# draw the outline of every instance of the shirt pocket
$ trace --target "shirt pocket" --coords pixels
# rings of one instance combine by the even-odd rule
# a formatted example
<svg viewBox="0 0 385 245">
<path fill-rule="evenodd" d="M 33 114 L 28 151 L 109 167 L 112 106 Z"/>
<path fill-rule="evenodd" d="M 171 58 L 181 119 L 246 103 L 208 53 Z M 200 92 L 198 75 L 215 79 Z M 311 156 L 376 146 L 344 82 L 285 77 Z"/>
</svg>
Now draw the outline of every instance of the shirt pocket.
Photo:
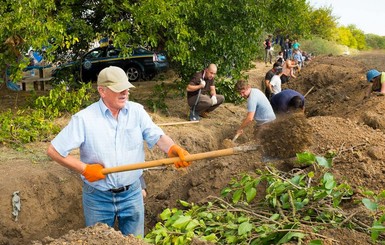
<svg viewBox="0 0 385 245">
<path fill-rule="evenodd" d="M 141 128 L 138 126 L 137 126 L 133 128 L 128 128 L 124 129 L 123 134 L 120 136 L 118 137 L 125 137 L 121 140 L 123 141 L 125 146 L 126 146 L 126 150 L 133 150 L 143 146 L 143 138 Z"/>
</svg>

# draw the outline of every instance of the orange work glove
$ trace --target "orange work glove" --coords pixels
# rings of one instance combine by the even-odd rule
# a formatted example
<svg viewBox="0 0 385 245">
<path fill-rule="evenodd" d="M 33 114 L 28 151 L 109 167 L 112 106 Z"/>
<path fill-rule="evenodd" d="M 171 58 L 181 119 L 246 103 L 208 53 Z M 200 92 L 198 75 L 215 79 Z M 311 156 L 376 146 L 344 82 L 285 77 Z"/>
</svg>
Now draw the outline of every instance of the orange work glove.
<svg viewBox="0 0 385 245">
<path fill-rule="evenodd" d="M 106 177 L 101 171 L 104 167 L 100 164 L 86 164 L 86 167 L 82 174 L 89 182 L 93 182 L 98 180 L 105 179 Z"/>
<path fill-rule="evenodd" d="M 168 152 L 168 157 L 179 157 L 181 160 L 182 161 L 174 162 L 174 164 L 176 168 L 185 167 L 189 166 L 192 163 L 190 162 L 186 162 L 185 160 L 185 156 L 190 154 L 186 151 L 186 150 L 175 144 L 173 144 L 170 148 Z"/>
</svg>

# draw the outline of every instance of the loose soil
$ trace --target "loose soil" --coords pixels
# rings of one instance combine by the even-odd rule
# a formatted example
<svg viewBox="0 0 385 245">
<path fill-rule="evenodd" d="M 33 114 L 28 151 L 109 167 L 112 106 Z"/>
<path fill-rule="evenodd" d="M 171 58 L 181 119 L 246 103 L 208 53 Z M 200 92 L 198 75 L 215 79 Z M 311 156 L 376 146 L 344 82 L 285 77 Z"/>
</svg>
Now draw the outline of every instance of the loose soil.
<svg viewBox="0 0 385 245">
<path fill-rule="evenodd" d="M 178 207 L 177 200 L 183 200 L 196 203 L 204 202 L 208 196 L 219 196 L 220 191 L 237 174 L 254 171 L 265 166 L 267 162 L 275 164 L 282 171 L 288 171 L 293 167 L 291 157 L 298 150 L 306 150 L 318 155 L 323 155 L 331 151 L 337 153 L 331 173 L 340 181 L 346 182 L 354 188 L 355 196 L 359 197 L 361 187 L 376 191 L 385 189 L 385 102 L 385 97 L 373 96 L 369 99 L 363 100 L 368 83 L 365 78 L 365 72 L 372 67 L 385 72 L 385 52 L 366 52 L 354 57 L 346 56 L 324 56 L 316 57 L 302 69 L 298 77 L 283 85 L 283 88 L 292 88 L 304 94 L 311 90 L 306 97 L 306 118 L 295 118 L 289 122 L 300 122 L 296 124 L 273 124 L 269 132 L 255 137 L 253 127 L 246 128 L 245 133 L 237 139 L 236 145 L 263 145 L 259 150 L 230 156 L 196 161 L 188 168 L 178 171 L 171 166 L 145 170 L 145 177 L 149 194 L 145 200 L 146 218 L 146 232 L 158 221 L 158 214 L 168 207 Z M 0 166 L 1 185 L 0 200 L 0 244 L 145 244 L 137 238 L 122 236 L 120 232 L 101 224 L 85 228 L 81 202 L 81 181 L 78 175 L 50 160 L 44 152 L 50 142 L 40 142 L 26 145 L 23 151 L 17 151 L 5 146 L 1 147 Z M 246 104 L 236 105 L 225 103 L 206 118 L 195 124 L 185 124 L 170 126 L 161 126 L 166 133 L 191 153 L 198 153 L 222 149 L 225 139 L 232 139 L 246 112 Z M 171 90 L 166 101 L 169 109 L 167 114 L 149 113 L 157 124 L 186 121 L 188 117 L 186 98 L 174 96 Z M 371 244 L 368 234 L 341 228 L 325 230 L 320 232 L 330 244 Z M 154 86 L 163 82 L 168 86 L 174 81 L 170 72 L 164 81 L 156 80 L 136 83 L 136 88 L 131 90 L 131 99 L 146 106 L 146 100 L 151 97 Z M 2 89 L 0 100 L 2 106 L 1 110 L 21 108 L 28 100 L 31 92 L 14 92 Z M 254 69 L 248 71 L 249 81 L 254 87 L 259 87 L 268 68 L 262 63 L 256 61 Z M 16 222 L 12 214 L 11 194 L 19 190 L 21 201 L 21 209 Z M 344 206 L 344 211 L 349 214 L 356 212 L 363 222 L 368 215 L 364 210 L 358 209 L 351 203 Z M 153 160 L 167 157 L 163 153 L 155 149 L 147 152 L 147 160 Z M 62 117 L 60 124 L 69 119 Z"/>
</svg>

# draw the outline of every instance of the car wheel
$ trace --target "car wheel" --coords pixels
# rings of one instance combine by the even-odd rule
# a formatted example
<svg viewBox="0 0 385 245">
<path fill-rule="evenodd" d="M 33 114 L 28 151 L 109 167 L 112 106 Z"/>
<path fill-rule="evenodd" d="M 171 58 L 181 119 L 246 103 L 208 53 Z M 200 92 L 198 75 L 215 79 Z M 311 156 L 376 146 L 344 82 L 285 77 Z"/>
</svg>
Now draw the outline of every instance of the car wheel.
<svg viewBox="0 0 385 245">
<path fill-rule="evenodd" d="M 141 71 L 136 67 L 133 66 L 128 68 L 126 73 L 128 77 L 129 81 L 134 82 L 140 79 L 141 75 Z"/>
</svg>

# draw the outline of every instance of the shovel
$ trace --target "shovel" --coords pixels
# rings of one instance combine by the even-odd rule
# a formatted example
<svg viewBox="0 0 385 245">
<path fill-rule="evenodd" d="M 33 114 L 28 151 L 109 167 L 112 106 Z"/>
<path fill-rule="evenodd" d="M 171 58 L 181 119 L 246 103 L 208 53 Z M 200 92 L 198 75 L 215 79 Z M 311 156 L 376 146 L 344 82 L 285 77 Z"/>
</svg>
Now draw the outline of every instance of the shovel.
<svg viewBox="0 0 385 245">
<path fill-rule="evenodd" d="M 101 169 L 103 174 L 107 174 L 119 172 L 128 171 L 147 168 L 163 166 L 167 165 L 174 164 L 174 162 L 180 161 L 180 157 L 175 157 L 171 158 L 167 158 L 150 161 L 138 163 L 124 165 L 115 167 Z M 205 159 L 231 155 L 240 153 L 241 152 L 253 151 L 258 149 L 258 144 L 253 146 L 242 146 L 213 151 L 201 153 L 186 155 L 185 159 L 187 162 Z"/>
<path fill-rule="evenodd" d="M 223 142 L 224 147 L 229 148 L 229 147 L 233 147 L 235 146 L 235 142 L 240 135 L 238 132 L 233 138 L 232 140 L 228 139 L 225 139 Z"/>
</svg>

